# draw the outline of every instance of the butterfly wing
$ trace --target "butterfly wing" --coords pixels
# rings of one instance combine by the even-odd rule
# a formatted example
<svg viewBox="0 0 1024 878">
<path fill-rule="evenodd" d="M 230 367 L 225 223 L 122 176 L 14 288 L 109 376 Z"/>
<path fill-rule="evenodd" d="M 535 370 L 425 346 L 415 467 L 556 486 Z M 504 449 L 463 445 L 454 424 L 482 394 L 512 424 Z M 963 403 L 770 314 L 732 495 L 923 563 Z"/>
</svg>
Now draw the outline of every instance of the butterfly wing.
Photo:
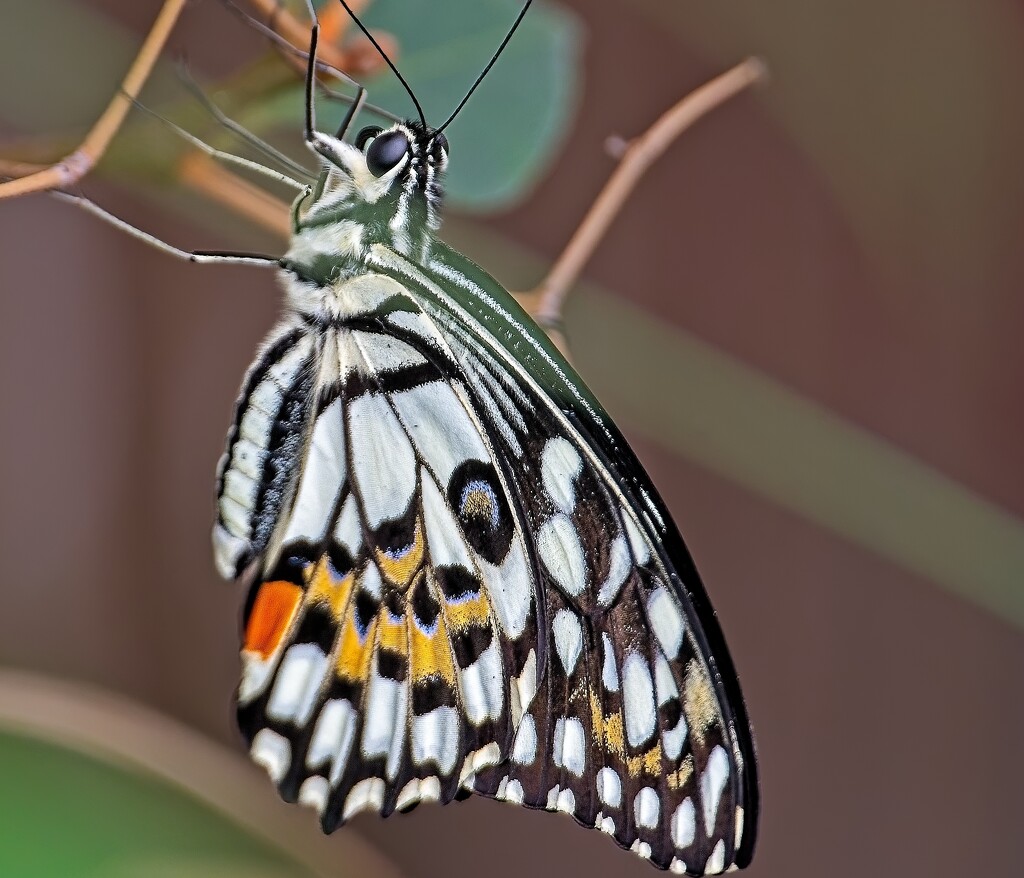
<svg viewBox="0 0 1024 878">
<path fill-rule="evenodd" d="M 752 849 L 756 810 L 753 750 L 741 696 L 715 621 L 688 555 L 635 458 L 568 367 L 538 338 L 504 331 L 501 321 L 520 319 L 514 309 L 493 298 L 505 292 L 455 254 L 428 271 L 381 250 L 382 274 L 355 280 L 374 286 L 366 319 L 269 345 L 262 360 L 283 362 L 296 345 L 304 350 L 301 367 L 288 372 L 263 440 L 236 426 L 222 472 L 221 567 L 237 573 L 247 558 L 259 564 L 246 616 L 238 719 L 256 760 L 265 765 L 285 798 L 316 806 L 327 831 L 367 807 L 385 814 L 428 799 L 446 802 L 464 790 L 570 814 L 662 867 L 699 874 L 747 863 Z M 275 476 L 278 490 L 239 492 L 236 461 L 241 441 L 268 447 L 261 479 Z M 255 366 L 239 405 L 239 426 L 254 406 L 268 408 L 259 389 L 274 363 Z M 224 496 L 241 494 L 254 501 L 225 519 Z"/>
<path fill-rule="evenodd" d="M 542 408 L 524 413 L 528 430 L 522 440 L 522 474 L 516 483 L 538 559 L 538 591 L 546 622 L 549 658 L 537 693 L 517 729 L 510 760 L 477 778 L 475 790 L 501 799 L 569 813 L 584 825 L 598 828 L 660 866 L 716 873 L 735 861 L 742 836 L 747 794 L 744 781 L 745 759 L 722 688 L 713 686 L 707 646 L 696 613 L 687 614 L 686 603 L 657 547 L 599 457 L 587 454 L 587 438 L 579 425 L 553 424 Z"/>
<path fill-rule="evenodd" d="M 697 874 L 718 872 L 750 862 L 756 833 L 758 793 L 754 747 L 744 702 L 722 634 L 689 554 L 658 495 L 624 440 L 571 368 L 496 282 L 458 253 L 444 249 L 418 288 L 428 312 L 461 364 L 506 466 L 530 536 L 549 657 L 535 697 L 518 727 L 510 759 L 476 778 L 475 791 L 534 807 L 566 811 L 584 825 L 597 827 L 660 867 Z"/>
</svg>

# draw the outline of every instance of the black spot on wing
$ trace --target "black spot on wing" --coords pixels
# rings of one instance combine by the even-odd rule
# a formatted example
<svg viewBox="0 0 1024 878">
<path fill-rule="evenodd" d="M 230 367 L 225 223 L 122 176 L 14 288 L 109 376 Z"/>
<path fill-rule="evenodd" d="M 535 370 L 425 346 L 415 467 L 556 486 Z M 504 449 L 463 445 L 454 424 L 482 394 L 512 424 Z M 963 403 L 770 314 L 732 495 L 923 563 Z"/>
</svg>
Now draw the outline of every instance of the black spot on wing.
<svg viewBox="0 0 1024 878">
<path fill-rule="evenodd" d="M 333 647 L 337 629 L 335 620 L 329 607 L 314 603 L 307 607 L 292 639 L 292 643 L 311 643 L 317 645 L 325 654 L 329 655 Z"/>
<path fill-rule="evenodd" d="M 404 594 L 393 588 L 385 588 L 382 602 L 387 611 L 393 619 L 401 619 L 405 613 L 406 600 Z"/>
<path fill-rule="evenodd" d="M 491 626 L 473 625 L 461 631 L 450 629 L 449 634 L 454 654 L 460 668 L 464 669 L 472 665 L 491 644 L 493 637 Z"/>
<path fill-rule="evenodd" d="M 480 589 L 480 584 L 476 578 L 471 572 L 460 566 L 454 565 L 450 566 L 436 567 L 434 571 L 435 577 L 446 600 L 451 601 L 460 601 L 473 599 L 478 596 Z"/>
<path fill-rule="evenodd" d="M 414 681 L 412 688 L 412 704 L 413 712 L 417 715 L 424 715 L 439 707 L 458 707 L 457 695 L 450 685 L 439 676 Z"/>
<path fill-rule="evenodd" d="M 492 564 L 500 564 L 509 551 L 515 530 L 513 518 L 502 485 L 492 464 L 470 459 L 465 461 L 455 469 L 448 484 L 447 497 L 451 508 L 456 514 L 468 543 L 479 555 Z"/>
<path fill-rule="evenodd" d="M 418 505 L 419 497 L 417 491 L 407 510 L 398 518 L 383 522 L 374 534 L 373 542 L 378 549 L 394 557 L 401 557 L 412 545 L 415 539 L 418 517 Z"/>
<path fill-rule="evenodd" d="M 376 617 L 380 602 L 378 599 L 364 590 L 360 590 L 357 594 L 355 600 L 355 624 L 361 636 L 365 636 L 373 619 Z"/>
<path fill-rule="evenodd" d="M 378 670 L 381 675 L 397 682 L 405 680 L 408 670 L 408 661 L 407 656 L 385 648 L 378 648 L 377 653 Z"/>
<path fill-rule="evenodd" d="M 420 575 L 413 586 L 411 602 L 415 623 L 424 631 L 428 632 L 433 630 L 440 612 L 440 606 L 431 593 L 426 575 Z"/>
</svg>

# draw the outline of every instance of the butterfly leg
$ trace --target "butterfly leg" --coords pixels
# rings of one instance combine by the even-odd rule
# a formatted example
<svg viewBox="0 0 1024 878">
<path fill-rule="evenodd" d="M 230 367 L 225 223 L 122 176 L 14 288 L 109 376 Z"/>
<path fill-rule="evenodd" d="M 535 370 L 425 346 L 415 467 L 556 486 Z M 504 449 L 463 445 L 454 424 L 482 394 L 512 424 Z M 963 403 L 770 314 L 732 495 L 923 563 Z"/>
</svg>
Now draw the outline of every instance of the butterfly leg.
<svg viewBox="0 0 1024 878">
<path fill-rule="evenodd" d="M 114 215 L 83 195 L 54 190 L 50 194 L 64 201 L 77 205 L 118 229 L 161 251 L 177 258 L 197 263 L 224 263 L 277 267 L 282 263 L 278 257 L 259 254 L 237 253 L 206 251 L 189 251 L 178 248 L 170 244 Z"/>
<path fill-rule="evenodd" d="M 241 124 L 227 116 L 203 90 L 191 75 L 183 63 L 179 68 L 179 76 L 184 84 L 210 116 L 219 124 L 264 155 L 289 171 L 294 177 L 313 180 L 313 177 L 309 170 L 262 139 Z"/>
<path fill-rule="evenodd" d="M 227 164 L 246 169 L 281 183 L 301 192 L 306 192 L 310 189 L 307 184 L 300 182 L 285 174 L 263 165 L 232 153 L 217 149 L 170 120 L 164 117 L 132 98 L 133 105 L 155 118 L 168 127 L 176 134 L 197 149 L 206 154 Z"/>
</svg>

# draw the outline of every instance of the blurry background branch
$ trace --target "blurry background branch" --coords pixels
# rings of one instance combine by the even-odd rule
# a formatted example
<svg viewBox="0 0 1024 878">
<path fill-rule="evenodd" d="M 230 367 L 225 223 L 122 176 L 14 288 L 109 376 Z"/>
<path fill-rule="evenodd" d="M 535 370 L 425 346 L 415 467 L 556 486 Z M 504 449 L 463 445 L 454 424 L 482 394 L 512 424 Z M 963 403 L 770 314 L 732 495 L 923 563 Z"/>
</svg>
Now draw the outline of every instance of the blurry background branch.
<svg viewBox="0 0 1024 878">
<path fill-rule="evenodd" d="M 0 174 L 19 178 L 0 183 L 0 198 L 9 198 L 50 189 L 59 189 L 75 184 L 85 176 L 102 156 L 121 126 L 131 106 L 131 101 L 138 96 L 146 82 L 185 4 L 185 0 L 166 0 L 123 81 L 121 88 L 113 97 L 104 112 L 74 152 L 52 166 L 30 170 L 31 166 L 23 163 L 0 164 Z"/>
<path fill-rule="evenodd" d="M 618 165 L 546 276 L 534 290 L 516 294 L 524 307 L 565 352 L 567 348 L 562 324 L 565 299 L 625 202 L 648 169 L 687 128 L 706 114 L 765 77 L 766 69 L 761 59 L 749 58 L 690 93 L 667 111 L 644 133 L 624 145 Z"/>
</svg>

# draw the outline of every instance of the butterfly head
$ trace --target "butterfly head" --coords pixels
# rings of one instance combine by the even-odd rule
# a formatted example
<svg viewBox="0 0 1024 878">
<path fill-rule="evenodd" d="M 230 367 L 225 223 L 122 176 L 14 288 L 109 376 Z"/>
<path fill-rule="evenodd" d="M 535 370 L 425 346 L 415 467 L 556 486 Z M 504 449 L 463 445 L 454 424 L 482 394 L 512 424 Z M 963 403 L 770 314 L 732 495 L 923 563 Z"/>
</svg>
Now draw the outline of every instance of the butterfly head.
<svg viewBox="0 0 1024 878">
<path fill-rule="evenodd" d="M 373 126 L 362 129 L 356 139 L 355 144 L 362 156 L 366 170 L 376 181 L 393 185 L 398 181 L 402 188 L 420 191 L 429 199 L 440 199 L 439 178 L 447 166 L 449 145 L 445 135 L 415 120 L 393 125 L 386 130 Z"/>
<path fill-rule="evenodd" d="M 439 227 L 443 193 L 442 180 L 448 161 L 449 144 L 444 134 L 417 121 L 404 121 L 383 129 L 376 126 L 363 128 L 352 143 L 317 133 L 317 152 L 325 159 L 327 167 L 322 187 L 304 212 L 301 224 L 319 223 L 329 214 L 343 214 L 364 226 L 371 241 L 392 242 L 397 238 L 416 238 Z"/>
</svg>

